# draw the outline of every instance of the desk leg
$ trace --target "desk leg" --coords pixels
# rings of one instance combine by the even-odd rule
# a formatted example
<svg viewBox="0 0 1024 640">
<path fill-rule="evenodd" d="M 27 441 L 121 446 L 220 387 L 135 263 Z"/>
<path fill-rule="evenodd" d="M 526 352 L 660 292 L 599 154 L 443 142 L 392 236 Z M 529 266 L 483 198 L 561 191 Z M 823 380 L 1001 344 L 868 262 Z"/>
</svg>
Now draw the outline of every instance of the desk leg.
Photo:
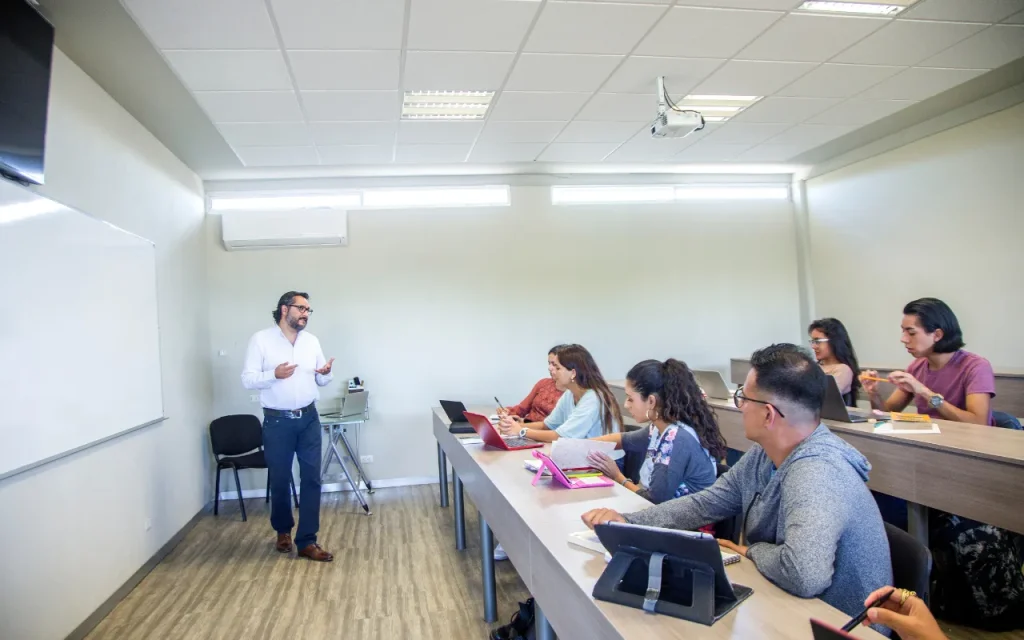
<svg viewBox="0 0 1024 640">
<path fill-rule="evenodd" d="M 923 505 L 907 501 L 908 533 L 928 548 L 929 531 L 928 530 L 929 514 L 928 507 Z"/>
<path fill-rule="evenodd" d="M 447 463 L 446 456 L 439 442 L 437 445 L 440 492 L 440 507 L 449 507 L 448 481 L 447 474 Z"/>
<path fill-rule="evenodd" d="M 494 623 L 497 619 L 496 587 L 495 578 L 495 570 L 493 553 L 494 547 L 492 531 L 484 518 L 480 516 L 482 565 L 482 577 L 484 597 L 484 618 L 486 623 Z"/>
<path fill-rule="evenodd" d="M 557 640 L 557 637 L 545 614 L 535 600 L 534 602 L 535 624 L 535 634 L 536 640 Z"/>
<path fill-rule="evenodd" d="M 464 508 L 464 497 L 463 484 L 458 474 L 453 472 L 454 510 L 456 537 L 456 549 L 460 551 L 465 550 L 466 546 L 466 540 Z"/>
</svg>

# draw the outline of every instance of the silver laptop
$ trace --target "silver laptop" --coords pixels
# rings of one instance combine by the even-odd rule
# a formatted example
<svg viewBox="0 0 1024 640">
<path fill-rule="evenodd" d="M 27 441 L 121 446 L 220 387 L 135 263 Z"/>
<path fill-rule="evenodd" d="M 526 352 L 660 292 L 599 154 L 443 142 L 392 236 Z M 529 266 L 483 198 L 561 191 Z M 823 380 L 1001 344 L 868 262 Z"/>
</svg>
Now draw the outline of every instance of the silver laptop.
<svg viewBox="0 0 1024 640">
<path fill-rule="evenodd" d="M 870 412 L 866 412 L 852 408 L 847 407 L 844 402 L 836 381 L 833 376 L 827 375 L 828 383 L 824 403 L 822 407 L 821 414 L 822 419 L 826 419 L 850 423 L 860 423 L 868 421 L 872 416 Z"/>
<path fill-rule="evenodd" d="M 715 370 L 710 371 L 704 370 L 692 370 L 697 383 L 709 398 L 721 400 L 732 400 L 735 388 L 731 388 L 727 384 L 719 371 Z"/>
</svg>

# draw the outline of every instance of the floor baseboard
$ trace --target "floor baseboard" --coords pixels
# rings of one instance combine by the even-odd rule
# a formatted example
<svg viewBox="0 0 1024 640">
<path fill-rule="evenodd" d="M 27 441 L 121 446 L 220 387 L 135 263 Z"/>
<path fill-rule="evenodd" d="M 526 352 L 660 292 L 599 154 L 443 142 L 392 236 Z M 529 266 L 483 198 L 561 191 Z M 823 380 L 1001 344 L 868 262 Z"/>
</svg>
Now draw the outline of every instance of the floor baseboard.
<svg viewBox="0 0 1024 640">
<path fill-rule="evenodd" d="M 438 478 L 434 476 L 426 476 L 424 477 L 415 477 L 395 478 L 372 481 L 374 489 L 409 486 L 438 483 Z M 346 482 L 322 484 L 322 492 L 327 493 L 347 491 L 352 491 L 351 486 Z M 265 498 L 266 494 L 265 488 L 255 488 L 253 489 L 242 489 L 242 499 Z M 221 501 L 237 500 L 238 495 L 236 489 L 221 491 L 220 496 Z M 360 490 L 366 490 L 365 484 L 360 483 Z"/>
<path fill-rule="evenodd" d="M 184 526 L 147 561 L 119 588 L 67 636 L 65 640 L 80 640 L 85 638 L 160 562 L 182 541 L 208 509 L 208 504 L 193 516 Z"/>
</svg>

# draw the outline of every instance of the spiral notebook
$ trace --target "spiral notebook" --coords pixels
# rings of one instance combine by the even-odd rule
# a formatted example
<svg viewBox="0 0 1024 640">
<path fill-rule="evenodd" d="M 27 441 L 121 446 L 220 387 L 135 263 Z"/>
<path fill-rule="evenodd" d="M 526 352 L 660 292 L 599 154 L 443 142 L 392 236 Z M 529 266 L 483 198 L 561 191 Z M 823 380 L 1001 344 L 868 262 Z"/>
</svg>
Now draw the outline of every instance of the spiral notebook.
<svg viewBox="0 0 1024 640">
<path fill-rule="evenodd" d="M 597 534 L 591 530 L 586 530 L 569 534 L 568 538 L 568 542 L 573 545 L 598 553 L 605 554 L 607 562 L 609 558 L 604 547 L 598 538 Z M 727 566 L 741 561 L 741 555 L 720 548 L 723 564 Z"/>
</svg>

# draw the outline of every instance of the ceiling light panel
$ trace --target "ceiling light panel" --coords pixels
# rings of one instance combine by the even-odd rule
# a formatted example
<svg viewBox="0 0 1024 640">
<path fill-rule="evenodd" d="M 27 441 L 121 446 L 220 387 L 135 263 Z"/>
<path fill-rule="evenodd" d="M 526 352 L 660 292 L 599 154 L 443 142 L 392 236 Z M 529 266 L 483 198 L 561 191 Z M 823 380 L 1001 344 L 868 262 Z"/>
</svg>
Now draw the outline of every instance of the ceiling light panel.
<svg viewBox="0 0 1024 640">
<path fill-rule="evenodd" d="M 402 112 L 402 119 L 411 120 L 483 120 L 494 96 L 494 91 L 407 91 L 404 96 Z"/>
<path fill-rule="evenodd" d="M 799 11 L 815 12 L 885 16 L 894 16 L 905 10 L 910 3 L 901 4 L 893 3 L 878 3 L 851 1 L 837 1 L 809 0 L 800 5 Z"/>
</svg>

